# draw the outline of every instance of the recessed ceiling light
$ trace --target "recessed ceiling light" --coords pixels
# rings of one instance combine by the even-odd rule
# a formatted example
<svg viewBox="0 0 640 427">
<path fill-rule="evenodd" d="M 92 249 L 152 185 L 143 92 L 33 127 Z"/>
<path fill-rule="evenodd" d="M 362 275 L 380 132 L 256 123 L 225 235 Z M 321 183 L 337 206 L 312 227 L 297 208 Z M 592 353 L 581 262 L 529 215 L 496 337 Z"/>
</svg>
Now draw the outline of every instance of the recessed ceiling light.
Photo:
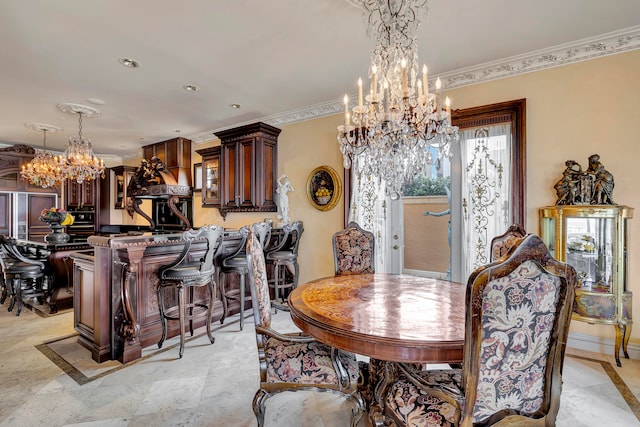
<svg viewBox="0 0 640 427">
<path fill-rule="evenodd" d="M 230 104 L 230 107 L 234 109 L 240 109 L 241 105 L 240 107 L 240 104 Z"/>
<path fill-rule="evenodd" d="M 137 68 L 140 66 L 139 62 L 133 59 L 129 58 L 120 58 L 119 61 L 123 66 L 130 68 Z"/>
<path fill-rule="evenodd" d="M 106 102 L 98 98 L 88 98 L 87 101 L 88 102 L 95 105 L 104 105 L 105 103 Z"/>
<path fill-rule="evenodd" d="M 187 84 L 188 85 L 183 85 L 183 88 L 187 91 L 191 92 L 195 92 L 199 90 L 199 87 L 195 85 Z"/>
</svg>

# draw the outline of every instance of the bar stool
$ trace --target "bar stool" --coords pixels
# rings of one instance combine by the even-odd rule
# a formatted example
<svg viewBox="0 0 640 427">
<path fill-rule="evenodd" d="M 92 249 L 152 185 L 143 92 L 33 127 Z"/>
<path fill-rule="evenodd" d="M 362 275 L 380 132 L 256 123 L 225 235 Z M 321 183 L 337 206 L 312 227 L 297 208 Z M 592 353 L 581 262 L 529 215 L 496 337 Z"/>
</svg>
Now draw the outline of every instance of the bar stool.
<svg viewBox="0 0 640 427">
<path fill-rule="evenodd" d="M 249 268 L 246 257 L 246 243 L 249 232 L 249 227 L 245 226 L 240 229 L 241 242 L 239 246 L 232 252 L 223 257 L 220 262 L 220 278 L 221 296 L 223 304 L 223 315 L 219 322 L 223 323 L 228 313 L 228 300 L 239 300 L 240 306 L 240 330 L 243 330 L 244 322 L 244 317 L 243 313 L 245 309 L 246 277 L 249 273 Z M 269 241 L 271 232 L 271 225 L 266 222 L 259 222 L 251 225 L 252 230 L 262 245 Z M 239 289 L 228 289 L 227 278 L 231 274 L 237 274 L 239 277 Z"/>
<path fill-rule="evenodd" d="M 42 284 L 45 272 L 45 266 L 43 262 L 25 257 L 16 247 L 15 239 L 0 235 L 0 247 L 2 253 L 0 255 L 0 266 L 2 267 L 3 281 L 3 288 L 0 297 L 0 302 L 3 303 L 8 295 L 10 299 L 8 310 L 10 313 L 17 305 L 16 312 L 16 316 L 20 315 L 23 306 L 22 297 L 22 292 L 28 281 L 31 282 L 34 288 L 43 295 Z"/>
<path fill-rule="evenodd" d="M 162 335 L 157 347 L 161 348 L 167 336 L 167 320 L 179 320 L 180 328 L 180 344 L 179 357 L 182 357 L 184 350 L 184 336 L 185 320 L 189 320 L 189 328 L 191 336 L 193 336 L 193 319 L 200 316 L 202 312 L 196 309 L 206 308 L 206 329 L 211 345 L 215 340 L 211 333 L 211 326 L 213 307 L 215 302 L 216 288 L 214 276 L 214 257 L 218 248 L 222 247 L 222 242 L 224 229 L 220 226 L 203 226 L 198 231 L 188 230 L 183 233 L 185 244 L 181 253 L 171 264 L 163 266 L 158 270 L 159 282 L 157 290 L 158 303 L 162 328 Z M 178 306 L 167 309 L 165 305 L 165 293 L 168 288 L 177 291 Z M 201 287 L 206 286 L 209 292 L 209 297 L 207 305 L 194 299 L 194 287 Z M 206 242 L 204 253 L 197 249 L 191 249 L 202 240 Z M 189 288 L 189 299 L 185 302 L 184 288 Z"/>
<path fill-rule="evenodd" d="M 292 290 L 297 287 L 299 275 L 298 250 L 301 237 L 304 230 L 302 221 L 296 221 L 290 224 L 286 224 L 283 228 L 283 236 L 277 245 L 267 249 L 265 256 L 267 265 L 272 265 L 272 277 L 268 285 L 274 289 L 274 301 L 277 302 L 280 294 L 280 290 L 283 291 L 281 300 L 284 304 L 284 291 L 288 289 Z M 291 281 L 287 281 L 287 271 L 291 277 Z"/>
</svg>

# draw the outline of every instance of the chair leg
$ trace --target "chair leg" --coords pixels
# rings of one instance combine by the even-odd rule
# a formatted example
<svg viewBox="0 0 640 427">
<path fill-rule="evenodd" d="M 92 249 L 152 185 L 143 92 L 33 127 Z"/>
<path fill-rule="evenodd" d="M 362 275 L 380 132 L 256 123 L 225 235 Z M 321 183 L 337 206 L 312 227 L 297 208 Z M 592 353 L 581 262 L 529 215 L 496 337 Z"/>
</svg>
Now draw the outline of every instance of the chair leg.
<svg viewBox="0 0 640 427">
<path fill-rule="evenodd" d="M 8 295 L 8 289 L 5 281 L 4 278 L 0 277 L 0 281 L 2 290 L 0 297 L 0 304 L 2 304 L 5 302 L 6 298 Z"/>
<path fill-rule="evenodd" d="M 15 278 L 11 278 L 9 286 L 10 286 L 10 301 L 7 310 L 9 311 L 7 312 L 11 312 L 15 306 L 16 302 L 16 285 L 17 281 Z"/>
<path fill-rule="evenodd" d="M 193 304 L 194 300 L 194 289 L 191 285 L 191 287 L 189 287 L 189 316 L 189 324 L 190 336 L 193 337 L 193 314 L 194 308 Z"/>
<path fill-rule="evenodd" d="M 240 304 L 240 328 L 241 332 L 243 330 L 244 322 L 245 296 L 245 277 L 246 275 L 241 273 L 240 276 L 240 298 L 239 296 Z"/>
<path fill-rule="evenodd" d="M 298 260 L 294 261 L 294 272 L 293 285 L 292 290 L 296 288 L 297 288 L 299 276 L 299 265 L 297 261 Z"/>
<path fill-rule="evenodd" d="M 185 316 L 184 289 L 183 284 L 179 283 L 177 287 L 178 291 L 178 306 L 179 314 L 180 336 L 180 342 L 179 357 L 182 358 L 184 350 L 184 345 L 185 337 L 184 339 Z"/>
<path fill-rule="evenodd" d="M 279 276 L 280 266 L 278 262 L 274 262 L 274 301 L 278 302 L 279 290 Z M 275 313 L 277 314 L 277 306 L 275 309 Z"/>
<path fill-rule="evenodd" d="M 160 339 L 158 343 L 158 348 L 162 348 L 162 346 L 166 338 L 167 334 L 167 320 L 165 316 L 164 303 L 164 289 L 162 286 L 158 286 L 157 291 L 157 296 L 160 315 L 161 324 L 162 328 L 162 334 Z"/>
<path fill-rule="evenodd" d="M 16 299 L 17 303 L 16 316 L 19 316 L 21 312 L 23 304 L 22 299 L 22 281 L 20 278 L 16 283 Z"/>
<path fill-rule="evenodd" d="M 222 316 L 220 320 L 220 324 L 223 324 L 228 312 L 228 303 L 226 295 L 226 274 L 222 274 L 221 273 L 219 283 L 220 281 L 221 297 L 221 298 L 223 306 L 223 312 Z"/>
<path fill-rule="evenodd" d="M 215 301 L 216 287 L 212 277 L 212 281 L 207 286 L 210 292 L 210 296 L 208 305 L 207 310 L 206 326 L 207 334 L 212 345 L 216 341 L 212 334 L 211 330 L 211 326 L 213 309 Z"/>
</svg>

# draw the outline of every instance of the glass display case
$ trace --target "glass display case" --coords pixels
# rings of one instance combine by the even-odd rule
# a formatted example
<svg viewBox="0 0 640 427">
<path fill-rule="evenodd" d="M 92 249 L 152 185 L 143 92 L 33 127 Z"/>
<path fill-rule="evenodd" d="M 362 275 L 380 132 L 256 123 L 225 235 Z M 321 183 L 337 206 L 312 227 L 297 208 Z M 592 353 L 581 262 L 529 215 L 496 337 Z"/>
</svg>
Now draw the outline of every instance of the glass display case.
<svg viewBox="0 0 640 427">
<path fill-rule="evenodd" d="M 573 319 L 594 324 L 613 324 L 616 330 L 615 347 L 616 363 L 620 366 L 619 354 L 621 346 L 625 355 L 628 359 L 627 346 L 632 326 L 632 295 L 627 286 L 627 220 L 632 219 L 633 209 L 626 206 L 616 205 L 558 205 L 539 209 L 540 223 L 540 235 L 554 257 L 573 266 L 577 273 L 578 280 L 575 299 Z"/>
</svg>

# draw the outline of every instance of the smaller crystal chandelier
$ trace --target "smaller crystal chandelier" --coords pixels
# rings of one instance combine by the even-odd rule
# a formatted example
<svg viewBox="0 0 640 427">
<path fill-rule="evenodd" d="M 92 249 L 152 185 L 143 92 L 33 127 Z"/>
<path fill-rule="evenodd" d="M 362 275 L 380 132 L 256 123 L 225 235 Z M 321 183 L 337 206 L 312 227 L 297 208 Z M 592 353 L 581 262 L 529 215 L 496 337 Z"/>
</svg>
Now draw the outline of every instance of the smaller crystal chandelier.
<svg viewBox="0 0 640 427">
<path fill-rule="evenodd" d="M 100 115 L 100 111 L 92 107 L 78 104 L 69 104 L 59 104 L 58 107 L 61 111 L 69 113 L 78 114 L 79 120 L 79 133 L 77 137 L 71 137 L 62 158 L 64 164 L 63 171 L 65 178 L 76 181 L 79 183 L 96 179 L 101 176 L 104 177 L 104 162 L 95 155 L 92 149 L 90 140 L 82 136 L 82 116 L 93 117 Z"/>
<path fill-rule="evenodd" d="M 373 176 L 385 182 L 387 192 L 394 200 L 400 197 L 404 184 L 427 170 L 427 166 L 451 156 L 451 142 L 458 140 L 458 128 L 451 125 L 451 113 L 449 97 L 443 99 L 440 78 L 436 81 L 434 94 L 429 91 L 426 64 L 422 69 L 421 75 L 418 67 L 417 34 L 421 14 L 427 14 L 428 0 L 347 0 L 362 8 L 368 26 L 367 34 L 375 39 L 376 44 L 371 54 L 371 65 L 369 70 L 370 86 L 369 94 L 363 97 L 363 81 L 358 79 L 358 104 L 349 112 L 349 101 L 346 95 L 344 99 L 345 111 L 344 125 L 338 126 L 338 140 L 344 159 L 344 167 L 349 169 L 357 155 L 360 169 L 365 175 Z"/>
<path fill-rule="evenodd" d="M 34 158 L 26 165 L 22 166 L 21 176 L 29 182 L 30 184 L 44 188 L 56 186 L 63 179 L 61 170 L 62 166 L 60 158 L 47 151 L 46 140 L 47 131 L 53 133 L 61 130 L 61 128 L 51 125 L 39 123 L 34 123 L 25 125 L 30 129 L 43 132 L 43 150 L 36 149 Z"/>
</svg>

